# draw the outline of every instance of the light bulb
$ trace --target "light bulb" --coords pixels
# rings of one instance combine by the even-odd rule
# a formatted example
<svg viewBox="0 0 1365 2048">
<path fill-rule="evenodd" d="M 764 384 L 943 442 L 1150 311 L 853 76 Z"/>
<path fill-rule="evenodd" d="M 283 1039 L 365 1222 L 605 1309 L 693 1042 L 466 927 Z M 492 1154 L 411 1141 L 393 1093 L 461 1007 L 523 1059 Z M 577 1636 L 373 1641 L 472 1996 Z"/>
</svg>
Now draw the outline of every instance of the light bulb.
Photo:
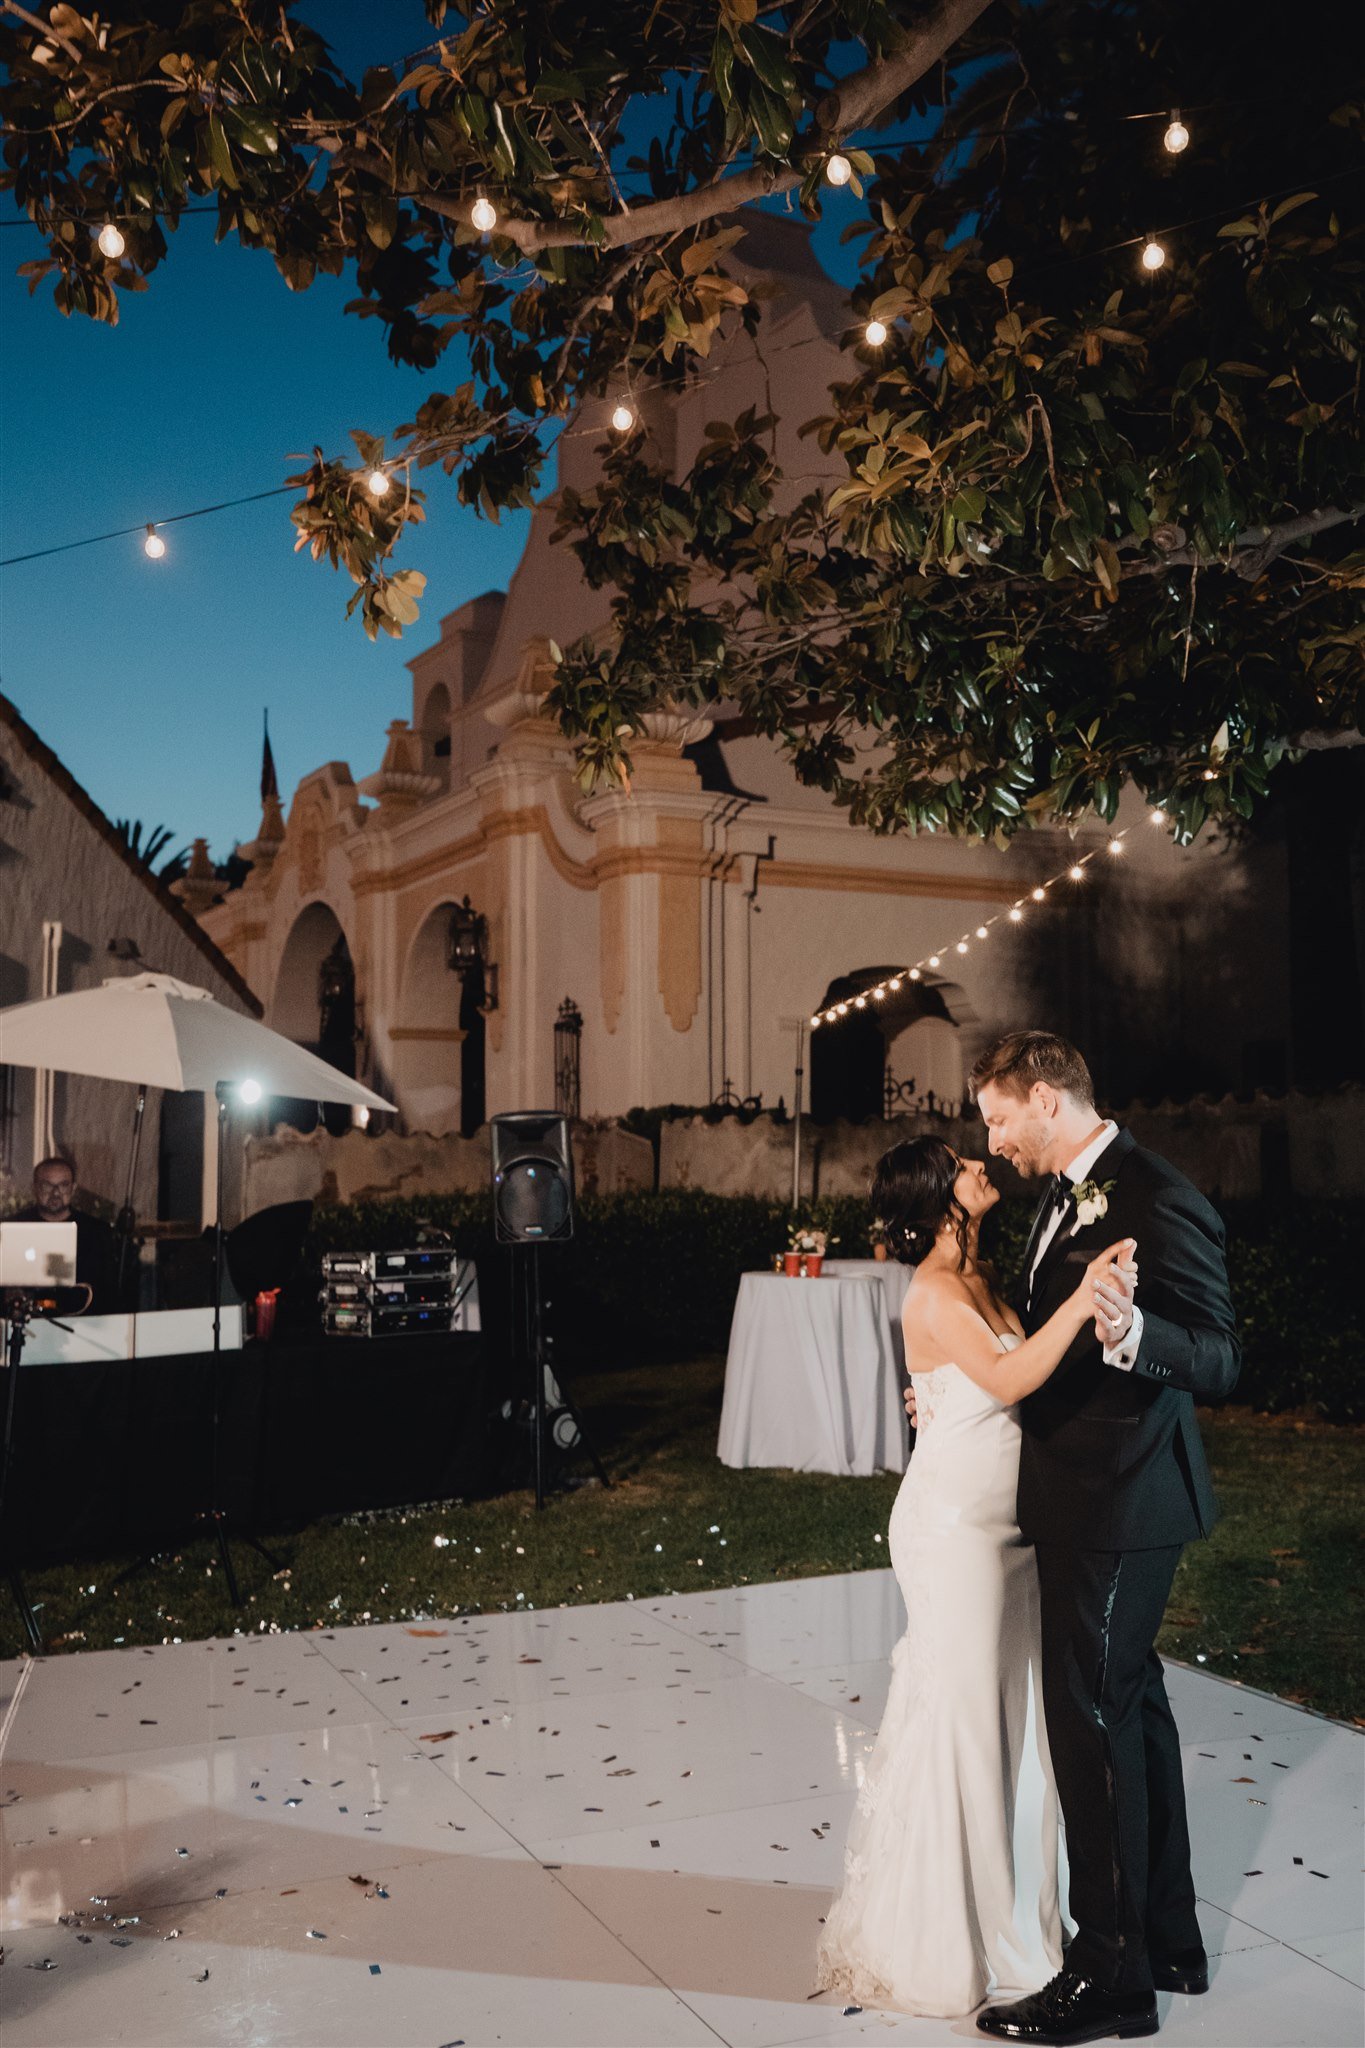
<svg viewBox="0 0 1365 2048">
<path fill-rule="evenodd" d="M 486 196 L 480 194 L 474 203 L 471 212 L 471 223 L 478 232 L 485 234 L 490 233 L 496 225 L 498 219 L 496 208 Z"/>
<path fill-rule="evenodd" d="M 839 187 L 846 185 L 852 176 L 852 167 L 848 158 L 841 153 L 835 152 L 827 158 L 825 166 L 825 175 L 828 182 L 833 185 Z"/>
<path fill-rule="evenodd" d="M 874 1000 L 881 1000 L 884 998 L 886 991 L 884 986 L 879 986 L 873 989 L 872 994 Z"/>
<path fill-rule="evenodd" d="M 1149 237 L 1143 245 L 1141 252 L 1141 262 L 1144 269 L 1150 273 L 1154 273 L 1163 267 L 1167 259 L 1167 253 L 1165 247 L 1153 237 Z"/>
<path fill-rule="evenodd" d="M 976 938 L 983 940 L 988 936 L 988 927 L 983 924 L 976 928 Z"/>
<path fill-rule="evenodd" d="M 810 1025 L 812 1029 L 819 1027 L 823 1021 L 822 1016 L 817 1013 L 810 1018 Z"/>
<path fill-rule="evenodd" d="M 1156 807 L 1149 812 L 1149 822 L 1155 826 L 1160 826 L 1166 822 L 1166 814 L 1162 808 Z"/>
<path fill-rule="evenodd" d="M 126 246 L 125 237 L 115 224 L 108 222 L 100 228 L 97 238 L 97 245 L 101 253 L 110 260 L 116 260 L 124 254 Z"/>
<path fill-rule="evenodd" d="M 262 1088 L 260 1083 L 252 1078 L 247 1078 L 240 1083 L 238 1091 L 241 1100 L 245 1103 L 250 1105 L 259 1102 L 262 1096 Z"/>
<path fill-rule="evenodd" d="M 145 554 L 154 561 L 160 559 L 166 554 L 166 542 L 157 532 L 153 524 L 148 523 L 143 545 Z"/>
<path fill-rule="evenodd" d="M 929 957 L 928 965 L 933 969 L 937 969 L 941 965 L 940 957 L 938 954 Z"/>
<path fill-rule="evenodd" d="M 1180 118 L 1178 112 L 1174 112 L 1163 137 L 1163 145 L 1170 154 L 1179 154 L 1185 150 L 1190 140 L 1189 131 Z"/>
<path fill-rule="evenodd" d="M 865 996 L 859 995 L 855 1000 L 855 1007 L 859 1009 L 865 1008 L 867 1000 Z"/>
<path fill-rule="evenodd" d="M 967 941 L 964 939 L 956 943 L 956 950 L 959 955 L 965 955 L 969 950 Z"/>
<path fill-rule="evenodd" d="M 872 319 L 867 322 L 864 331 L 864 339 L 867 344 L 874 347 L 880 347 L 888 338 L 888 329 L 884 322 L 878 319 Z"/>
<path fill-rule="evenodd" d="M 846 1015 L 849 1006 L 846 1001 L 836 1005 L 836 1013 L 840 1016 Z"/>
<path fill-rule="evenodd" d="M 392 479 L 386 471 L 380 468 L 370 470 L 366 478 L 366 486 L 373 497 L 382 498 L 388 495 L 392 488 Z"/>
<path fill-rule="evenodd" d="M 611 415 L 611 425 L 614 430 L 623 435 L 629 433 L 636 423 L 636 414 L 633 404 L 622 398 L 615 405 Z"/>
<path fill-rule="evenodd" d="M 1045 898 L 1045 888 L 1042 886 L 1038 886 L 1031 892 L 1034 902 L 1042 902 Z"/>
<path fill-rule="evenodd" d="M 918 981 L 922 979 L 922 973 L 920 968 L 916 967 L 911 969 L 909 977 L 912 981 Z"/>
<path fill-rule="evenodd" d="M 1108 852 L 1112 855 L 1116 856 L 1122 854 L 1124 850 L 1124 845 L 1121 837 L 1114 837 L 1108 843 Z"/>
<path fill-rule="evenodd" d="M 1203 779 L 1206 781 L 1212 781 L 1217 779 L 1217 772 L 1212 768 L 1206 768 L 1203 772 Z"/>
<path fill-rule="evenodd" d="M 1079 864 L 1074 864 L 1069 870 L 1069 878 L 1074 882 L 1079 882 L 1083 877 L 1083 867 Z"/>
<path fill-rule="evenodd" d="M 1009 913 L 1009 917 L 1010 921 L 1017 922 L 1022 921 L 1024 913 L 1018 905 L 1012 907 Z"/>
</svg>

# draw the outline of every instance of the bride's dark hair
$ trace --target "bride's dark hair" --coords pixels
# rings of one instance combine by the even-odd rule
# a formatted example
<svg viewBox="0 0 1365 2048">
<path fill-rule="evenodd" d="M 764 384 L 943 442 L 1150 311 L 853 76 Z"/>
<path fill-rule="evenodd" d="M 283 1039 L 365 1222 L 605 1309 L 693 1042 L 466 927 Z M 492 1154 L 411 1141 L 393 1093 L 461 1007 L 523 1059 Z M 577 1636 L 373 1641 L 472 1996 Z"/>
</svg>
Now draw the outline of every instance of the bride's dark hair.
<svg viewBox="0 0 1365 2048">
<path fill-rule="evenodd" d="M 970 1217 L 953 1192 L 962 1162 L 941 1138 L 925 1136 L 898 1143 L 881 1157 L 874 1171 L 869 1195 L 873 1211 L 883 1222 L 888 1249 L 901 1263 L 918 1264 L 930 1250 L 945 1219 L 953 1223 L 963 1261 L 967 1258 Z"/>
</svg>

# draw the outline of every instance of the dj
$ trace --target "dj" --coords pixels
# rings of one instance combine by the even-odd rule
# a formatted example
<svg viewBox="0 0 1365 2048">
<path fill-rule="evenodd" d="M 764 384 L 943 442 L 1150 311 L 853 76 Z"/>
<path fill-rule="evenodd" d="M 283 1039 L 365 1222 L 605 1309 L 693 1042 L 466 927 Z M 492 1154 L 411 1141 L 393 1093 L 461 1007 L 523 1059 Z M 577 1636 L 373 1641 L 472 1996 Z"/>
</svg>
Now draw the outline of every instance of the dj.
<svg viewBox="0 0 1365 2048">
<path fill-rule="evenodd" d="M 73 1166 L 65 1158 L 53 1157 L 38 1162 L 33 1177 L 35 1203 L 19 1212 L 16 1221 L 48 1223 L 75 1223 L 77 1232 L 76 1280 L 91 1290 L 90 1312 L 100 1314 L 117 1310 L 117 1269 L 115 1236 L 109 1226 L 96 1217 L 72 1206 L 76 1183 Z"/>
</svg>

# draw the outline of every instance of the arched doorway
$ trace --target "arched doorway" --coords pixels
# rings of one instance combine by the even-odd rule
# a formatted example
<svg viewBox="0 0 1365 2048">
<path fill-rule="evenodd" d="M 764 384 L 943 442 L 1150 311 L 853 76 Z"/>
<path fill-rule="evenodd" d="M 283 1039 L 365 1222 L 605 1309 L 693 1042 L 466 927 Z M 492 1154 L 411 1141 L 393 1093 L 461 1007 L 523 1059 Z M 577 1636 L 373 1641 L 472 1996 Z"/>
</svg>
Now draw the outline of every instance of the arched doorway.
<svg viewBox="0 0 1365 2048">
<path fill-rule="evenodd" d="M 356 1068 L 357 1019 L 354 964 L 346 936 L 333 910 L 317 901 L 301 911 L 286 940 L 276 974 L 269 1015 L 270 1026 L 311 1050 L 343 1074 L 354 1077 Z M 306 1132 L 316 1127 L 319 1107 L 313 1102 L 276 1097 L 271 1109 L 274 1116 Z M 328 1130 L 339 1133 L 350 1127 L 350 1111 L 340 1104 L 323 1108 L 323 1120 Z"/>
<path fill-rule="evenodd" d="M 421 923 L 410 948 L 401 983 L 398 1021 L 390 1031 L 392 1079 L 408 1130 L 444 1135 L 461 1130 L 463 1028 L 460 1022 L 463 992 L 450 963 L 450 924 L 455 905 L 447 900 L 433 907 Z"/>
<path fill-rule="evenodd" d="M 881 965 L 856 970 L 831 982 L 817 1009 L 847 1002 L 851 1007 L 840 1020 L 811 1034 L 811 1119 L 821 1123 L 843 1118 L 856 1122 L 923 1104 L 932 1091 L 934 1103 L 955 1111 L 964 1093 L 964 1048 L 959 1029 L 964 1008 L 960 991 L 950 984 L 902 978 L 899 990 L 874 1000 L 867 992 L 900 976 L 898 967 Z"/>
</svg>

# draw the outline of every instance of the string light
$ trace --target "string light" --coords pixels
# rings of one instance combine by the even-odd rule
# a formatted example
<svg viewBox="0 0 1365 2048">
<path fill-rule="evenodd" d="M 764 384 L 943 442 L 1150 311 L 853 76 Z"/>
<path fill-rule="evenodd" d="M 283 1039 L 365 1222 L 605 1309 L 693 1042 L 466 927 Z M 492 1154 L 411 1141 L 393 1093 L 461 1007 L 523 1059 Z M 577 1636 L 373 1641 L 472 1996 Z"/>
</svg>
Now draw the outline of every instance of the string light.
<svg viewBox="0 0 1365 2048">
<path fill-rule="evenodd" d="M 879 347 L 884 344 L 888 337 L 888 329 L 884 322 L 875 318 L 868 321 L 864 330 L 864 339 L 867 344 L 874 347 Z"/>
<path fill-rule="evenodd" d="M 1018 922 L 1022 921 L 1024 913 L 1018 905 L 1014 905 L 1009 912 L 1009 919 L 1013 922 Z"/>
<path fill-rule="evenodd" d="M 166 554 L 166 543 L 151 522 L 146 525 L 146 536 L 143 543 L 144 552 L 150 559 L 159 560 Z"/>
<path fill-rule="evenodd" d="M 1149 236 L 1142 246 L 1140 259 L 1143 269 L 1150 273 L 1155 273 L 1165 265 L 1167 258 L 1167 252 L 1163 244 L 1154 237 Z"/>
<path fill-rule="evenodd" d="M 936 969 L 941 965 L 940 956 L 936 954 L 931 956 L 928 961 L 929 968 Z"/>
<path fill-rule="evenodd" d="M 611 426 L 618 433 L 623 435 L 629 433 L 636 423 L 636 414 L 634 406 L 625 398 L 617 400 L 611 415 Z"/>
<path fill-rule="evenodd" d="M 866 1008 L 867 1004 L 866 996 L 860 995 L 855 1000 L 854 1007 L 861 1009 Z"/>
<path fill-rule="evenodd" d="M 1156 827 L 1165 824 L 1167 815 L 1162 807 L 1154 807 L 1149 814 L 1149 822 Z"/>
<path fill-rule="evenodd" d="M 1046 889 L 1042 886 L 1038 886 L 1031 892 L 1032 898 L 1035 902 L 1042 902 L 1045 898 Z"/>
<path fill-rule="evenodd" d="M 852 175 L 852 166 L 848 158 L 840 152 L 834 152 L 825 161 L 825 177 L 832 186 L 841 187 L 849 183 Z"/>
<path fill-rule="evenodd" d="M 97 238 L 97 245 L 101 253 L 109 260 L 117 260 L 124 254 L 126 246 L 125 236 L 113 222 L 107 222 L 100 228 Z"/>
<path fill-rule="evenodd" d="M 1110 855 L 1118 856 L 1122 854 L 1124 850 L 1123 841 L 1117 836 L 1109 840 L 1107 849 Z"/>
<path fill-rule="evenodd" d="M 489 234 L 496 225 L 498 217 L 495 205 L 481 192 L 473 204 L 470 217 L 472 226 L 481 234 Z"/>
<path fill-rule="evenodd" d="M 374 498 L 382 498 L 388 495 L 392 487 L 392 480 L 386 471 L 380 468 L 374 468 L 367 474 L 366 487 Z"/>
<path fill-rule="evenodd" d="M 968 942 L 965 939 L 957 941 L 955 949 L 959 955 L 965 955 L 969 950 Z"/>
<path fill-rule="evenodd" d="M 1074 882 L 1080 882 L 1083 878 L 1083 868 L 1081 864 L 1077 863 L 1072 865 L 1068 872 L 1069 879 Z"/>
<path fill-rule="evenodd" d="M 909 975 L 909 979 L 916 982 L 922 979 L 922 972 L 920 968 L 916 966 L 911 969 Z"/>
<path fill-rule="evenodd" d="M 976 937 L 980 940 L 984 940 L 988 935 L 988 928 L 984 923 L 976 928 Z"/>
<path fill-rule="evenodd" d="M 819 1013 L 815 1013 L 810 1018 L 809 1022 L 812 1029 L 819 1027 L 823 1021 L 823 1016 Z"/>
<path fill-rule="evenodd" d="M 1177 156 L 1189 146 L 1190 132 L 1180 118 L 1179 112 L 1175 109 L 1163 136 L 1163 145 L 1167 152 Z"/>
</svg>

